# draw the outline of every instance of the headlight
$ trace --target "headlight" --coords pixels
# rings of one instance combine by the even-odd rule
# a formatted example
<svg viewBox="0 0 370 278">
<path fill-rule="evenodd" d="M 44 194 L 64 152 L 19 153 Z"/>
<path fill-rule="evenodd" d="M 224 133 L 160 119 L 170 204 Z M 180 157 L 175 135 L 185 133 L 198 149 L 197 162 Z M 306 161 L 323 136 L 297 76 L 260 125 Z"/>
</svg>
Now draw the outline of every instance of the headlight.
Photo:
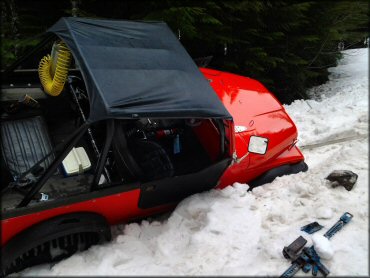
<svg viewBox="0 0 370 278">
<path fill-rule="evenodd" d="M 235 133 L 238 133 L 243 132 L 247 130 L 247 127 L 243 126 L 236 126 L 234 127 Z"/>
</svg>

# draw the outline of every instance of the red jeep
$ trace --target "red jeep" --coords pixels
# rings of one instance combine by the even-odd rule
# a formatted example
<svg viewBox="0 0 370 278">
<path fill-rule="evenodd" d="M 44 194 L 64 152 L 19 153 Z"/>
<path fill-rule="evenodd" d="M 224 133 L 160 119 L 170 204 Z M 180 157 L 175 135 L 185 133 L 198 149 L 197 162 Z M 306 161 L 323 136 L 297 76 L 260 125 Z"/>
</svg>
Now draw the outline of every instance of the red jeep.
<svg viewBox="0 0 370 278">
<path fill-rule="evenodd" d="M 236 182 L 247 183 L 251 188 L 272 181 L 275 177 L 307 170 L 303 155 L 295 145 L 297 140 L 297 128 L 280 103 L 261 83 L 249 78 L 205 68 L 198 68 L 165 23 L 71 18 L 62 18 L 48 30 L 47 37 L 37 48 L 3 73 L 1 103 L 1 220 L 2 274 L 6 275 L 36 264 L 59 260 L 95 244 L 110 240 L 111 236 L 109 225 L 130 221 L 174 208 L 179 201 L 192 194 L 214 188 L 222 188 Z M 26 69 L 22 65 L 31 59 L 40 61 L 42 50 L 50 51 L 50 42 L 54 42 L 50 55 L 41 59 L 38 70 Z"/>
</svg>

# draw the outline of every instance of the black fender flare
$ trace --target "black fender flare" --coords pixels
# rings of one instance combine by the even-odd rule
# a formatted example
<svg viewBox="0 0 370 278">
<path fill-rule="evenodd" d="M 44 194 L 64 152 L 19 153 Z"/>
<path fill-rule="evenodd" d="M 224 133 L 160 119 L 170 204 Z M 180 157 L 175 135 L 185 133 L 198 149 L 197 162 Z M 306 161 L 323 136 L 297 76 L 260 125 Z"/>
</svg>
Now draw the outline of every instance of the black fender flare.
<svg viewBox="0 0 370 278">
<path fill-rule="evenodd" d="M 254 188 L 261 185 L 272 182 L 276 177 L 278 177 L 286 175 L 295 174 L 301 172 L 305 172 L 308 170 L 308 166 L 304 161 L 300 161 L 300 162 L 293 164 L 285 164 L 269 170 L 264 173 L 248 183 L 249 187 L 248 191 L 250 191 Z"/>
<path fill-rule="evenodd" d="M 16 235 L 2 247 L 1 253 L 2 253 L 1 259 L 2 273 L 3 276 L 16 272 L 28 267 L 42 263 L 57 261 L 73 254 L 74 252 L 56 259 L 51 256 L 47 259 L 37 258 L 37 255 L 27 261 L 27 257 L 32 249 L 35 252 L 34 248 L 39 248 L 49 242 L 50 246 L 53 240 L 69 237 L 73 235 L 79 235 L 88 233 L 95 235 L 94 243 L 87 247 L 87 248 L 94 244 L 99 244 L 111 240 L 111 232 L 110 227 L 105 218 L 100 214 L 89 212 L 78 212 L 60 215 L 46 220 L 36 224 L 30 227 Z M 20 257 L 22 261 L 20 264 Z"/>
</svg>

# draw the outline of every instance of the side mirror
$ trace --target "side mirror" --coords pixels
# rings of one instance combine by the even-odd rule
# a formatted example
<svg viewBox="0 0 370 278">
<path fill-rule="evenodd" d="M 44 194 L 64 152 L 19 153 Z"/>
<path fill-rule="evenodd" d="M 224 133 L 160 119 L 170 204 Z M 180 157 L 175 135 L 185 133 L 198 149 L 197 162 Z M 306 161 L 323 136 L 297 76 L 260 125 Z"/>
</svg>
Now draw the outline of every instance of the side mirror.
<svg viewBox="0 0 370 278">
<path fill-rule="evenodd" d="M 250 153 L 265 154 L 267 150 L 268 144 L 268 138 L 261 137 L 257 136 L 251 136 L 249 141 L 248 150 Z"/>
</svg>

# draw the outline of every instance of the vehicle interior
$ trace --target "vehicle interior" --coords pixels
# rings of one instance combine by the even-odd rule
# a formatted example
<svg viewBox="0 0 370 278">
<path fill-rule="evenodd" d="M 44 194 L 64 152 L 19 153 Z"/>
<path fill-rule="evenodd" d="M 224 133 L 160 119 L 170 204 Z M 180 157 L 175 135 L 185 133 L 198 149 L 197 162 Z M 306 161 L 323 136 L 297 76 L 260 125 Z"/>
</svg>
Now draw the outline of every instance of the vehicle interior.
<svg viewBox="0 0 370 278">
<path fill-rule="evenodd" d="M 107 132 L 107 121 L 96 122 L 88 126 L 76 140 L 76 135 L 89 117 L 89 99 L 79 68 L 72 61 L 63 90 L 58 96 L 52 96 L 44 92 L 37 73 L 37 64 L 29 68 L 19 65 L 4 76 L 0 101 L 1 136 L 0 140 L 1 148 L 0 175 L 2 211 L 8 211 L 22 206 L 20 204 L 26 195 L 38 184 L 55 160 L 65 151 L 66 145 L 71 145 L 70 149 L 56 168 L 42 184 L 41 189 L 32 198 L 27 207 L 43 202 L 48 202 L 114 186 L 136 182 L 144 183 L 198 172 L 229 156 L 228 151 L 227 127 L 223 120 L 186 118 L 168 119 L 160 118 L 114 119 L 114 132 L 111 143 L 107 147 L 107 152 L 104 161 L 99 161 L 106 144 Z M 93 181 L 98 172 L 99 162 L 103 165 L 102 175 L 97 178 L 97 186 L 92 187 Z M 50 46 L 41 50 L 50 52 Z M 29 58 L 40 57 L 33 53 Z"/>
</svg>

